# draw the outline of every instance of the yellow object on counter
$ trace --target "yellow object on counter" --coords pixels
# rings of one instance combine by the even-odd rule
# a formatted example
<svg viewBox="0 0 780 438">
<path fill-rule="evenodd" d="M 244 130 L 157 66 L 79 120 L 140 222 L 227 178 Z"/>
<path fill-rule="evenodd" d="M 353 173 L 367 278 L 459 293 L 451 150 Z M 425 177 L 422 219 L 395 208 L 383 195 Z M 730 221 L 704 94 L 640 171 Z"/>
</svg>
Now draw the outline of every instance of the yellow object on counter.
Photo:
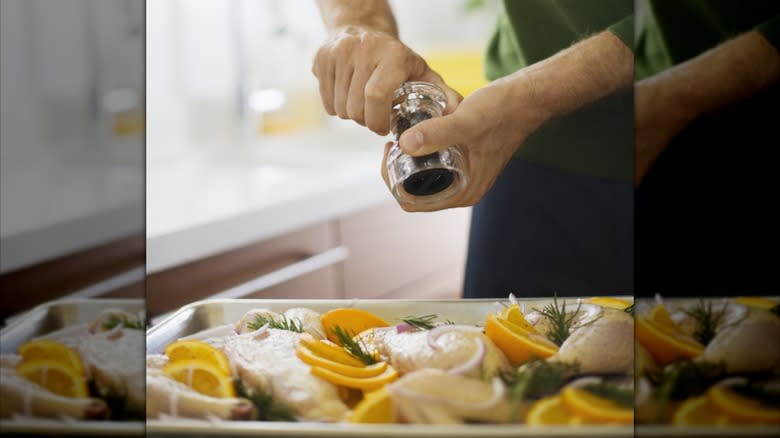
<svg viewBox="0 0 780 438">
<path fill-rule="evenodd" d="M 447 84 L 466 97 L 488 83 L 484 74 L 484 47 L 476 48 L 444 48 L 425 51 L 421 53 L 431 69 L 439 73 Z"/>
</svg>

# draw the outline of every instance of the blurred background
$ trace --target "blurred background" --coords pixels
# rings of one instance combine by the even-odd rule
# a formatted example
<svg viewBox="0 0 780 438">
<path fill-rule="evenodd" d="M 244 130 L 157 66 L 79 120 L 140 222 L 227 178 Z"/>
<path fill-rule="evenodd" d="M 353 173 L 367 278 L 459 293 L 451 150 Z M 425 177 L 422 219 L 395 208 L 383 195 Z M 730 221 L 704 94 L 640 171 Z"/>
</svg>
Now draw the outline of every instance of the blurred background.
<svg viewBox="0 0 780 438">
<path fill-rule="evenodd" d="M 242 0 L 158 0 L 147 3 L 146 85 L 147 115 L 146 169 L 147 305 L 155 315 L 205 297 L 331 298 L 458 298 L 461 293 L 470 210 L 460 209 L 430 214 L 404 214 L 379 176 L 383 147 L 387 140 L 354 123 L 327 116 L 322 106 L 310 62 L 326 35 L 314 1 Z M 501 2 L 493 0 L 391 1 L 403 41 L 426 58 L 448 83 L 465 95 L 484 84 L 482 65 L 483 50 L 492 33 Z"/>
<path fill-rule="evenodd" d="M 0 159 L 0 285 L 3 292 L 0 319 L 56 298 L 143 297 L 144 229 L 144 66 L 144 2 L 140 0 L 1 0 L 2 49 Z"/>
</svg>

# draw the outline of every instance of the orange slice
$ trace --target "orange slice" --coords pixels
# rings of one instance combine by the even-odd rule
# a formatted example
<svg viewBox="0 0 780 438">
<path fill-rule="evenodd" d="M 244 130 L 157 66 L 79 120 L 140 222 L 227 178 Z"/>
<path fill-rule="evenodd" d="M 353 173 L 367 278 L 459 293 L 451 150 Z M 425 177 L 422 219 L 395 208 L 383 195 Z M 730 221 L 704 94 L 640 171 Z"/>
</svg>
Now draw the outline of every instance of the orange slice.
<svg viewBox="0 0 780 438">
<path fill-rule="evenodd" d="M 318 356 L 346 365 L 357 367 L 362 367 L 366 365 L 360 360 L 351 355 L 342 347 L 328 340 L 317 340 L 305 333 L 300 338 L 300 343 Z"/>
<path fill-rule="evenodd" d="M 334 384 L 350 388 L 359 389 L 366 391 L 370 391 L 378 389 L 398 378 L 398 374 L 392 366 L 387 366 L 384 372 L 376 376 L 363 378 L 346 376 L 322 367 L 316 366 L 311 367 L 311 373 L 328 381 Z"/>
<path fill-rule="evenodd" d="M 83 375 L 72 369 L 69 365 L 59 362 L 43 360 L 33 360 L 21 363 L 16 369 L 17 374 L 45 388 L 49 391 L 64 397 L 79 398 L 85 398 L 89 397 L 86 381 Z"/>
<path fill-rule="evenodd" d="M 519 306 L 520 305 L 511 305 L 511 306 L 504 308 L 501 314 L 501 318 L 512 324 L 518 328 L 526 332 L 535 332 L 534 328 L 525 318 Z"/>
<path fill-rule="evenodd" d="M 780 425 L 780 409 L 774 409 L 764 405 L 760 402 L 741 395 L 723 386 L 712 386 L 707 393 L 707 397 L 711 405 L 718 411 L 733 419 L 739 423 L 762 424 L 776 424 Z"/>
<path fill-rule="evenodd" d="M 84 376 L 84 369 L 83 364 L 78 354 L 71 348 L 59 342 L 52 340 L 40 339 L 26 342 L 19 347 L 19 353 L 22 357 L 22 362 L 41 361 L 48 363 L 58 363 L 70 368 L 78 375 Z"/>
<path fill-rule="evenodd" d="M 628 301 L 622 299 L 611 297 L 593 297 L 586 302 L 604 307 L 612 308 L 622 310 L 630 306 L 632 303 Z"/>
<path fill-rule="evenodd" d="M 707 396 L 700 396 L 687 399 L 676 410 L 672 418 L 672 424 L 679 426 L 692 426 L 725 425 L 729 423 L 728 417 L 722 414 L 712 406 Z"/>
<path fill-rule="evenodd" d="M 627 408 L 622 406 L 611 400 L 597 396 L 585 390 L 571 387 L 565 387 L 560 394 L 562 404 L 571 412 L 584 418 L 587 423 L 610 423 L 633 424 L 634 416 L 634 412 L 633 408 Z"/>
<path fill-rule="evenodd" d="M 379 327 L 386 327 L 390 324 L 378 316 L 363 310 L 352 308 L 339 308 L 327 312 L 321 315 L 321 322 L 325 330 L 328 339 L 333 342 L 340 345 L 340 342 L 333 332 L 333 329 L 338 326 L 351 335 L 356 335 L 367 329 Z"/>
<path fill-rule="evenodd" d="M 186 359 L 168 363 L 162 370 L 167 375 L 173 379 L 182 383 L 190 387 L 199 393 L 213 397 L 224 398 L 236 396 L 233 380 L 229 375 L 225 375 L 222 370 L 211 362 L 206 360 L 192 359 Z"/>
<path fill-rule="evenodd" d="M 663 305 L 658 305 L 646 316 L 642 316 L 636 319 L 635 335 L 638 342 L 650 353 L 657 363 L 664 365 L 680 358 L 692 358 L 701 354 L 704 350 L 704 346 L 691 337 L 683 333 L 679 327 L 671 318 Z"/>
<path fill-rule="evenodd" d="M 349 418 L 349 421 L 355 423 L 395 423 L 395 417 L 392 399 L 386 389 L 383 388 L 372 392 L 366 393 L 363 399 L 355 408 Z"/>
<path fill-rule="evenodd" d="M 561 425 L 576 424 L 577 420 L 572 415 L 563 404 L 560 396 L 551 396 L 536 401 L 530 408 L 525 419 L 525 423 L 530 426 Z"/>
<path fill-rule="evenodd" d="M 768 310 L 780 304 L 778 301 L 763 297 L 759 297 L 752 296 L 748 297 L 738 297 L 734 299 L 735 303 L 746 305 L 752 307 L 762 308 Z"/>
<path fill-rule="evenodd" d="M 498 316 L 492 314 L 487 316 L 485 327 L 485 333 L 507 357 L 512 365 L 516 365 L 524 363 L 534 358 L 546 358 L 555 354 L 558 350 L 557 346 L 548 341 L 540 335 L 527 332 L 512 323 L 497 317 Z"/>
<path fill-rule="evenodd" d="M 172 363 L 183 360 L 201 360 L 206 361 L 217 367 L 224 375 L 231 376 L 231 371 L 228 359 L 224 353 L 207 343 L 199 340 L 180 340 L 169 344 L 164 351 Z"/>
<path fill-rule="evenodd" d="M 312 366 L 322 367 L 339 374 L 350 377 L 363 378 L 374 377 L 383 373 L 387 367 L 387 363 L 383 361 L 371 365 L 358 367 L 347 365 L 324 358 L 317 355 L 303 345 L 299 345 L 296 349 L 296 354 L 299 359 Z"/>
</svg>

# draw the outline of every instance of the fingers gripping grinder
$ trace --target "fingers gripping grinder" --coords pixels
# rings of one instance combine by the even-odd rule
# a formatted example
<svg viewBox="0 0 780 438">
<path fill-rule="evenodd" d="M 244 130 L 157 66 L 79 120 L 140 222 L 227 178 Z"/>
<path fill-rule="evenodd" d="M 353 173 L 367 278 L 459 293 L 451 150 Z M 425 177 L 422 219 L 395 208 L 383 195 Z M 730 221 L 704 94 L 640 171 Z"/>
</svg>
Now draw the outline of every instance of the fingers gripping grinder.
<svg viewBox="0 0 780 438">
<path fill-rule="evenodd" d="M 418 157 L 411 157 L 403 152 L 398 142 L 403 132 L 416 124 L 428 119 L 441 116 L 447 103 L 446 95 L 437 85 L 425 82 L 406 82 L 394 92 L 391 116 L 391 130 L 395 138 L 389 150 L 387 158 L 387 172 L 391 191 L 399 203 L 417 205 L 436 204 L 449 198 L 463 190 L 467 182 L 464 156 L 458 146 L 451 146 L 441 151 Z"/>
</svg>

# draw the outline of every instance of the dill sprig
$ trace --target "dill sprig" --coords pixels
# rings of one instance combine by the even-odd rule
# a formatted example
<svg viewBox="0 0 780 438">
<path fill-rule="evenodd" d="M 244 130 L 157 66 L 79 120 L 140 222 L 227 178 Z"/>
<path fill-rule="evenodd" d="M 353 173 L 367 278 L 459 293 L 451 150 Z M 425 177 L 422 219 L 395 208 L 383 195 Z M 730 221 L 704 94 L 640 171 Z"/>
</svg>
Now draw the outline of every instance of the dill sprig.
<svg viewBox="0 0 780 438">
<path fill-rule="evenodd" d="M 705 304 L 704 300 L 700 299 L 699 303 L 689 310 L 683 311 L 694 320 L 697 325 L 693 334 L 694 338 L 706 346 L 714 338 L 718 326 L 722 317 L 725 313 L 725 306 L 723 312 L 714 312 L 712 308 L 712 302 L 710 301 Z"/>
<path fill-rule="evenodd" d="M 510 400 L 514 408 L 512 421 L 515 421 L 520 405 L 525 402 L 534 400 L 557 393 L 567 380 L 576 373 L 579 367 L 577 363 L 550 362 L 542 359 L 534 359 L 514 370 L 501 373 L 501 377 L 507 385 L 509 389 Z"/>
<path fill-rule="evenodd" d="M 631 316 L 635 316 L 634 315 L 635 304 L 633 303 L 627 307 L 623 309 L 624 312 L 630 314 Z"/>
<path fill-rule="evenodd" d="M 634 406 L 634 394 L 633 390 L 626 388 L 622 388 L 614 384 L 602 380 L 601 382 L 585 385 L 582 389 L 594 395 L 611 400 L 622 407 L 631 408 Z"/>
<path fill-rule="evenodd" d="M 303 325 L 301 321 L 281 315 L 279 319 L 275 319 L 264 314 L 257 314 L 252 322 L 248 323 L 246 326 L 252 330 L 257 330 L 267 324 L 271 328 L 291 331 L 299 333 L 303 333 Z"/>
<path fill-rule="evenodd" d="M 371 365 L 377 363 L 376 357 L 369 352 L 367 347 L 361 339 L 355 340 L 351 334 L 339 326 L 334 326 L 332 331 L 347 352 L 367 365 Z"/>
<path fill-rule="evenodd" d="M 432 329 L 436 327 L 435 321 L 439 316 L 436 314 L 426 314 L 428 315 L 416 316 L 406 316 L 399 319 L 402 321 L 411 326 L 421 330 L 428 330 Z M 448 325 L 455 324 L 451 320 L 447 320 L 443 323 Z"/>
<path fill-rule="evenodd" d="M 545 335 L 559 346 L 569 337 L 574 320 L 580 311 L 581 303 L 578 303 L 577 309 L 568 317 L 565 309 L 566 303 L 563 299 L 563 304 L 559 307 L 557 300 L 557 295 L 553 295 L 553 302 L 542 307 L 542 309 L 534 309 L 544 316 L 551 322 L 552 327 Z"/>
<path fill-rule="evenodd" d="M 677 360 L 666 365 L 663 369 L 647 373 L 648 380 L 656 387 L 655 396 L 658 403 L 658 420 L 662 422 L 667 413 L 671 401 L 681 400 L 703 394 L 719 377 L 723 375 L 726 369 L 724 363 L 698 362 L 686 358 Z"/>
<path fill-rule="evenodd" d="M 284 421 L 293 422 L 297 421 L 294 410 L 289 406 L 274 399 L 273 394 L 269 391 L 258 391 L 253 388 L 247 388 L 240 379 L 236 379 L 235 382 L 236 391 L 239 396 L 247 399 L 254 404 L 257 412 L 257 419 L 261 421 Z"/>
<path fill-rule="evenodd" d="M 107 331 L 112 329 L 120 325 L 124 328 L 129 329 L 140 330 L 144 330 L 144 322 L 139 318 L 134 318 L 127 316 L 115 314 L 110 314 L 101 324 L 102 330 Z"/>
</svg>

